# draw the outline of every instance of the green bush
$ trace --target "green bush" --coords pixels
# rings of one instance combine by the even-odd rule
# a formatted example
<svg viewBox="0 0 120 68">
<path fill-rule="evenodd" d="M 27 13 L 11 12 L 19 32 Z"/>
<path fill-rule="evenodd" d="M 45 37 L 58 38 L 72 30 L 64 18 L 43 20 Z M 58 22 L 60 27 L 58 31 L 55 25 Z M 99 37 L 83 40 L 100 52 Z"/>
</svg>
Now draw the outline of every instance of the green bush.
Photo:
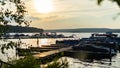
<svg viewBox="0 0 120 68">
<path fill-rule="evenodd" d="M 14 61 L 12 62 L 14 62 L 13 65 L 14 66 L 7 67 L 6 65 L 6 68 L 40 68 L 40 62 L 36 60 L 33 56 L 25 56 L 27 57 Z"/>
<path fill-rule="evenodd" d="M 68 68 L 68 64 L 67 59 L 62 60 L 64 59 L 59 60 L 61 61 L 55 60 L 54 59 L 53 63 L 52 63 L 47 64 L 47 66 L 43 68 Z"/>
<path fill-rule="evenodd" d="M 27 56 L 18 60 L 10 62 L 11 66 L 6 65 L 6 66 L 3 67 L 5 68 L 41 68 L 41 64 L 39 59 L 39 61 L 35 59 L 32 55 L 28 55 L 30 56 Z M 48 63 L 47 66 L 43 66 L 42 68 L 68 68 L 68 63 L 66 58 L 64 59 L 57 60 L 60 59 L 56 56 L 58 58 L 54 58 L 52 62 L 51 63 L 49 62 L 46 61 L 48 60 L 43 60 L 45 61 Z"/>
</svg>

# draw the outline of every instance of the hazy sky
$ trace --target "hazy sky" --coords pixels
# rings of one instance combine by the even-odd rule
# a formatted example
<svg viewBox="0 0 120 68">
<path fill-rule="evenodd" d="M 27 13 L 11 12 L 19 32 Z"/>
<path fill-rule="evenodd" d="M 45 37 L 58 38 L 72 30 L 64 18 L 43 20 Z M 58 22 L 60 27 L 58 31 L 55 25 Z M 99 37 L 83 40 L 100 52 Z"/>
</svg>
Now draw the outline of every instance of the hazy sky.
<svg viewBox="0 0 120 68">
<path fill-rule="evenodd" d="M 28 2 L 26 2 L 26 5 L 29 13 L 29 17 L 32 21 L 31 25 L 30 26 L 46 29 L 61 29 L 78 28 L 120 28 L 120 17 L 119 17 L 115 20 L 113 20 L 114 16 L 115 18 L 120 9 L 118 7 L 115 3 L 112 3 L 106 0 L 107 1 L 103 2 L 101 6 L 98 6 L 96 0 L 32 0 L 30 1 L 28 0 Z"/>
</svg>

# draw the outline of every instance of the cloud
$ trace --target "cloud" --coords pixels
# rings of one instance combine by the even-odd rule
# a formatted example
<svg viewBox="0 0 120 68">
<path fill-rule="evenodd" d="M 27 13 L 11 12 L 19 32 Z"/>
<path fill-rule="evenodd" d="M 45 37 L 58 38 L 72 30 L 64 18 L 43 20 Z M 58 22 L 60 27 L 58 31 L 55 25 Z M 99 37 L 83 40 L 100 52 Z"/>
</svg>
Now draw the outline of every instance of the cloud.
<svg viewBox="0 0 120 68">
<path fill-rule="evenodd" d="M 40 20 L 42 19 L 38 17 L 34 17 L 33 16 L 29 17 L 29 19 L 36 20 Z"/>
<path fill-rule="evenodd" d="M 65 17 L 61 15 L 47 15 L 49 16 L 41 17 L 43 18 L 39 21 L 48 23 L 49 21 L 49 23 L 54 21 L 63 20 L 61 19 Z"/>
<path fill-rule="evenodd" d="M 53 15 L 51 16 L 45 18 L 47 19 L 51 19 L 59 17 L 58 15 Z"/>
<path fill-rule="evenodd" d="M 96 0 L 90 1 L 92 0 L 53 0 L 54 2 L 54 11 L 50 13 L 46 14 L 39 13 L 34 10 L 35 9 L 30 7 L 32 6 L 30 6 L 29 5 L 33 4 L 32 3 L 32 2 L 28 5 L 31 13 L 30 15 L 31 15 L 30 19 L 34 20 L 32 25 L 39 27 L 45 28 L 46 29 L 50 29 L 65 28 L 69 28 L 86 27 L 108 27 L 110 26 L 112 28 L 119 23 L 119 21 L 113 21 L 112 17 L 119 12 L 119 9 L 117 5 L 117 8 L 115 3 L 115 6 L 112 2 L 112 4 L 107 1 L 106 1 L 100 6 L 97 5 Z M 114 22 L 116 23 L 113 23 Z"/>
</svg>

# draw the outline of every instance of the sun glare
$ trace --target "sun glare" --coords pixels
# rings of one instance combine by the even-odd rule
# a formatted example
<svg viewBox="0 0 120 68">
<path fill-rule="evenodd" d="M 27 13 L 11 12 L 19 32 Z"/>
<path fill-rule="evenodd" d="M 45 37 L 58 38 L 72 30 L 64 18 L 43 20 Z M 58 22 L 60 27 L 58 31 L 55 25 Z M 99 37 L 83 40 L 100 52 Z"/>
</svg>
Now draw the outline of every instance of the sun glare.
<svg viewBox="0 0 120 68">
<path fill-rule="evenodd" d="M 37 11 L 37 12 L 42 13 L 48 13 L 53 11 L 53 4 L 52 0 L 34 0 L 34 4 L 35 8 Z"/>
</svg>

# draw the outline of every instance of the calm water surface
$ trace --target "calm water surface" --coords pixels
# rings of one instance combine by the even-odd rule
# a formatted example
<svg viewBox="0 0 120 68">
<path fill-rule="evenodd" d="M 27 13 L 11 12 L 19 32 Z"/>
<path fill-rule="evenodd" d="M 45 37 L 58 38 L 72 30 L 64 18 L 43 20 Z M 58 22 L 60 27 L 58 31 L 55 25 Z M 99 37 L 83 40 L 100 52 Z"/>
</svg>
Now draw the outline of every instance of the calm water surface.
<svg viewBox="0 0 120 68">
<path fill-rule="evenodd" d="M 82 61 L 77 58 L 65 57 L 61 57 L 63 58 L 67 58 L 68 63 L 69 67 L 67 68 L 120 68 L 120 54 L 116 55 L 118 56 L 113 57 L 112 62 L 108 62 L 110 61 L 106 59 L 107 60 L 95 60 L 92 62 L 86 62 Z"/>
</svg>

